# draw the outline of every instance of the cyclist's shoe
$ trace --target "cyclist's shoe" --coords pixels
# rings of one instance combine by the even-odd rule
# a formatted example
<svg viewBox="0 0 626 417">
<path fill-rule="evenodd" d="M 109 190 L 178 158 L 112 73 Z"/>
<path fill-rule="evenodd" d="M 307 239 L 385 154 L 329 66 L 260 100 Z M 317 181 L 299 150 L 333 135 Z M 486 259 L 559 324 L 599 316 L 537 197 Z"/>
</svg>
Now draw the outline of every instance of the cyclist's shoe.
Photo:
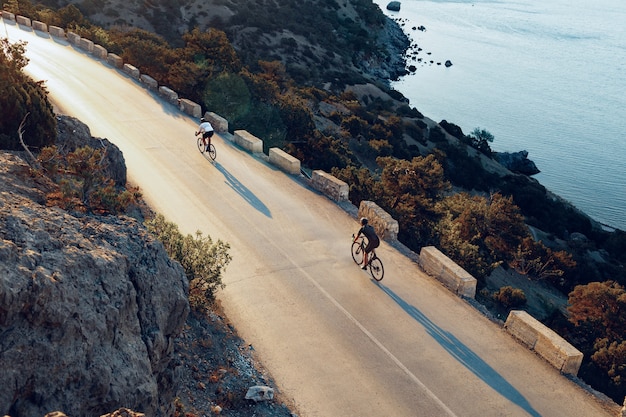
<svg viewBox="0 0 626 417">
<path fill-rule="evenodd" d="M 205 151 L 205 152 L 209 152 L 209 146 L 206 146 Z"/>
<path fill-rule="evenodd" d="M 367 265 L 364 266 L 360 269 L 365 270 L 367 269 Z"/>
</svg>

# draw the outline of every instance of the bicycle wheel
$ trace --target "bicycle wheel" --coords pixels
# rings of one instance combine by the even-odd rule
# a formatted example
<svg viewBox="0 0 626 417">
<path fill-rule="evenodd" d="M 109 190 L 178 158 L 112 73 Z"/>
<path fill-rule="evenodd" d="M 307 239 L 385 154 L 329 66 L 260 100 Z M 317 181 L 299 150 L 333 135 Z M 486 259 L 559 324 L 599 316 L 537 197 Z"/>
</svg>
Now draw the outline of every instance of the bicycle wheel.
<svg viewBox="0 0 626 417">
<path fill-rule="evenodd" d="M 363 262 L 363 249 L 361 246 L 361 242 L 357 241 L 358 242 L 353 242 L 352 247 L 352 251 L 351 249 L 353 259 L 354 261 L 357 265 L 361 265 Z"/>
<path fill-rule="evenodd" d="M 209 145 L 209 149 L 208 153 L 211 159 L 214 160 L 216 159 L 216 150 L 213 144 L 212 143 Z"/>
<path fill-rule="evenodd" d="M 205 152 L 205 148 L 204 143 L 202 137 L 198 137 L 197 140 L 197 145 L 200 152 L 203 153 Z"/>
<path fill-rule="evenodd" d="M 369 269 L 370 273 L 372 276 L 376 281 L 380 281 L 383 279 L 384 273 L 384 268 L 382 262 L 379 258 L 375 257 L 369 262 Z"/>
</svg>

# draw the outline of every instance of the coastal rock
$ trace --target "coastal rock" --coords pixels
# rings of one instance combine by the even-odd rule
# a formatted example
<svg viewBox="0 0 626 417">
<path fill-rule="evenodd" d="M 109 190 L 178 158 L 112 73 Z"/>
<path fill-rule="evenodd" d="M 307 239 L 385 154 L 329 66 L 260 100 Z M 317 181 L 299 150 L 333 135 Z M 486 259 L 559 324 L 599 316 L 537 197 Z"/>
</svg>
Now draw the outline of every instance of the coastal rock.
<svg viewBox="0 0 626 417">
<path fill-rule="evenodd" d="M 123 407 L 129 407 L 151 416 L 169 416 L 173 414 L 173 400 L 176 395 L 176 362 L 173 356 L 174 338 L 182 327 L 189 311 L 187 297 L 188 283 L 181 266 L 169 258 L 162 244 L 151 237 L 143 226 L 131 217 L 72 215 L 58 208 L 45 206 L 38 195 L 43 194 L 41 179 L 31 174 L 28 165 L 16 155 L 0 152 L 0 370 L 0 415 L 27 416 L 42 416 L 55 410 L 61 410 L 71 416 L 99 416 Z"/>
<path fill-rule="evenodd" d="M 392 1 L 390 2 L 389 2 L 387 6 L 386 5 L 387 10 L 394 11 L 400 11 L 401 3 L 400 1 Z"/>
<path fill-rule="evenodd" d="M 530 176 L 534 175 L 540 172 L 533 161 L 528 159 L 528 152 L 524 150 L 512 153 L 506 152 L 494 152 L 493 156 L 496 161 L 511 171 Z"/>
<path fill-rule="evenodd" d="M 60 151 L 65 154 L 72 152 L 81 147 L 88 146 L 95 149 L 106 149 L 105 159 L 106 167 L 105 171 L 114 181 L 117 186 L 125 186 L 127 179 L 127 171 L 124 157 L 120 149 L 108 140 L 99 138 L 92 137 L 90 131 L 89 127 L 79 120 L 69 116 L 57 116 L 57 139 L 55 144 Z"/>
<path fill-rule="evenodd" d="M 389 87 L 391 81 L 396 80 L 400 77 L 407 74 L 405 54 L 410 45 L 410 41 L 397 22 L 390 19 L 385 19 L 384 26 L 379 33 L 376 42 L 381 51 L 385 51 L 385 56 L 368 54 L 368 56 L 362 55 L 355 60 L 360 63 L 360 69 L 366 74 L 374 78 L 379 82 Z"/>
</svg>

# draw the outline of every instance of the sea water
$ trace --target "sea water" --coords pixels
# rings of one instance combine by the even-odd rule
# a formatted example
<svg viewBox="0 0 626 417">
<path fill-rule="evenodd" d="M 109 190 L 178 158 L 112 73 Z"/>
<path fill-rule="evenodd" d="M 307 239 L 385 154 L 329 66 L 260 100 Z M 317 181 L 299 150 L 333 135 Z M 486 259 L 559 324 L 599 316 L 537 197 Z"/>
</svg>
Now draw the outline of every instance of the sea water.
<svg viewBox="0 0 626 417">
<path fill-rule="evenodd" d="M 567 200 L 599 222 L 626 231 L 626 0 L 518 0 L 454 1 L 402 0 L 399 13 L 386 10 L 388 0 L 374 0 L 387 15 L 400 23 L 414 45 L 422 49 L 407 63 L 417 68 L 391 85 L 409 99 L 411 105 L 428 117 L 437 121 L 445 120 L 460 126 L 467 135 L 477 128 L 488 130 L 495 137 L 492 150 L 513 152 L 526 149 L 542 173 L 533 176 L 551 191 Z M 446 59 L 453 64 L 449 67 L 444 66 Z"/>
</svg>

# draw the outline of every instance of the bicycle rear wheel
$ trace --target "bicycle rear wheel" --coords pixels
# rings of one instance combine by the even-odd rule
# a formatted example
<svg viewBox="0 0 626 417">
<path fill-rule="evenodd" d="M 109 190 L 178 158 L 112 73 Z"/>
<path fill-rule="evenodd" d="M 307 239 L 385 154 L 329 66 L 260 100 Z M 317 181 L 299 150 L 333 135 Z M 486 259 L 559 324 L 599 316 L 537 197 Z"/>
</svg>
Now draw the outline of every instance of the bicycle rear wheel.
<svg viewBox="0 0 626 417">
<path fill-rule="evenodd" d="M 369 262 L 369 269 L 370 273 L 372 276 L 376 281 L 380 281 L 383 279 L 384 273 L 384 268 L 382 262 L 379 258 L 375 257 Z"/>
<path fill-rule="evenodd" d="M 216 150 L 213 144 L 211 143 L 209 146 L 209 148 L 208 153 L 211 159 L 214 160 L 216 159 Z"/>
<path fill-rule="evenodd" d="M 361 242 L 357 241 L 358 242 L 353 242 L 352 247 L 352 251 L 351 249 L 353 259 L 354 261 L 357 265 L 361 265 L 363 262 L 363 249 L 361 246 Z"/>
</svg>

